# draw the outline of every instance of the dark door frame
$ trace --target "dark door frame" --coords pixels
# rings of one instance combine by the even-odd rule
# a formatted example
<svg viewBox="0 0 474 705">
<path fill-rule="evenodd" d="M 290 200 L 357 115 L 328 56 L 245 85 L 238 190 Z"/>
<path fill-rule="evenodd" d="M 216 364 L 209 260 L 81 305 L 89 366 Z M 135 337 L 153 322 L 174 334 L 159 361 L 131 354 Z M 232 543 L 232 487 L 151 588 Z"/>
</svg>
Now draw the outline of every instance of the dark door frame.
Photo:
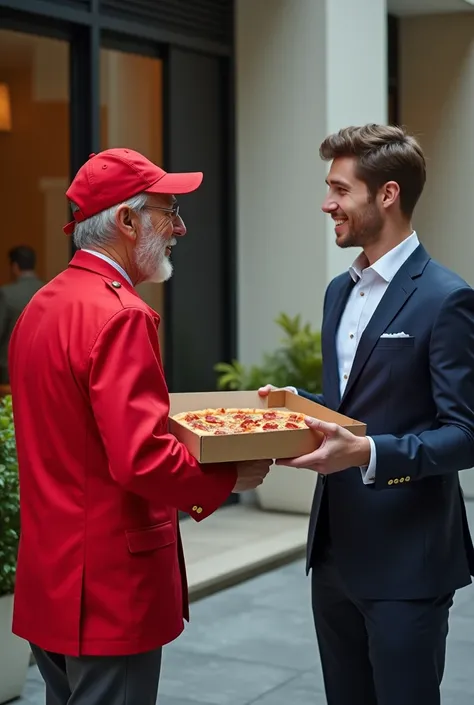
<svg viewBox="0 0 474 705">
<path fill-rule="evenodd" d="M 387 45 L 388 55 L 387 59 L 388 71 L 388 97 L 392 104 L 392 113 L 389 117 L 392 124 L 398 124 L 400 119 L 399 83 L 400 79 L 399 62 L 399 18 L 393 15 L 388 15 L 388 24 Z"/>
</svg>

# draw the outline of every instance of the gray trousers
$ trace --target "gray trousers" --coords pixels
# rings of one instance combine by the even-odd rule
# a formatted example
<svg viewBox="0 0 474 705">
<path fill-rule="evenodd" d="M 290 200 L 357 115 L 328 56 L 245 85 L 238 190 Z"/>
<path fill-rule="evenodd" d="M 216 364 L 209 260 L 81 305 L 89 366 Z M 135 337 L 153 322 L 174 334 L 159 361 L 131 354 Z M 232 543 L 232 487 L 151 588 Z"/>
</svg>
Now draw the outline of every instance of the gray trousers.
<svg viewBox="0 0 474 705">
<path fill-rule="evenodd" d="M 39 670 L 46 684 L 46 705 L 156 705 L 161 663 L 162 649 L 135 655 L 123 656 L 91 656 L 71 657 L 49 652 L 30 644 Z"/>
</svg>

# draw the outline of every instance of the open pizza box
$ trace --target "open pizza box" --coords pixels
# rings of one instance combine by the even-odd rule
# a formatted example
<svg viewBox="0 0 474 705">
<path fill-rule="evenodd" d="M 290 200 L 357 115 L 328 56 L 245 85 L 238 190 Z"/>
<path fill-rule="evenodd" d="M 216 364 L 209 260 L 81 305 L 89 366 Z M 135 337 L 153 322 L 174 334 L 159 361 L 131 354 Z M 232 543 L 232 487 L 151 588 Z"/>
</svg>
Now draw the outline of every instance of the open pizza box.
<svg viewBox="0 0 474 705">
<path fill-rule="evenodd" d="M 169 431 L 185 445 L 193 456 L 201 463 L 212 463 L 264 459 L 292 458 L 310 452 L 318 447 L 322 439 L 309 429 L 279 430 L 216 436 L 201 436 L 170 417 L 181 412 L 215 408 L 270 408 L 287 410 L 315 417 L 327 422 L 337 423 L 358 436 L 364 436 L 366 432 L 366 425 L 285 390 L 272 391 L 266 398 L 260 397 L 256 391 L 185 393 L 170 393 Z"/>
</svg>

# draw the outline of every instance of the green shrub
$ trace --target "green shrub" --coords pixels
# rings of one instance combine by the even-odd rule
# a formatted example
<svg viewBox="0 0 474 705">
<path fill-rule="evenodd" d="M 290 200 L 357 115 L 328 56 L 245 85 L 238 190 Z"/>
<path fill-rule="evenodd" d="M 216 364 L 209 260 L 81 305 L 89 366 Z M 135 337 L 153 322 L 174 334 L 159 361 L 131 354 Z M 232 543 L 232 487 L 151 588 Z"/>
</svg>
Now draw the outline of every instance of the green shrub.
<svg viewBox="0 0 474 705">
<path fill-rule="evenodd" d="M 0 596 L 14 593 L 17 554 L 20 531 L 19 498 L 18 467 L 14 431 L 11 396 L 7 396 L 0 399 Z"/>
<path fill-rule="evenodd" d="M 303 388 L 312 393 L 322 393 L 322 369 L 321 336 L 319 331 L 312 330 L 310 324 L 302 325 L 300 316 L 290 317 L 282 312 L 274 322 L 282 329 L 284 335 L 281 341 L 281 346 L 272 353 L 265 354 L 260 365 L 245 366 L 237 360 L 228 363 L 220 362 L 214 368 L 218 375 L 217 383 L 220 390 L 254 390 L 268 383 L 272 384 L 278 387 L 293 386 L 297 388 Z"/>
</svg>

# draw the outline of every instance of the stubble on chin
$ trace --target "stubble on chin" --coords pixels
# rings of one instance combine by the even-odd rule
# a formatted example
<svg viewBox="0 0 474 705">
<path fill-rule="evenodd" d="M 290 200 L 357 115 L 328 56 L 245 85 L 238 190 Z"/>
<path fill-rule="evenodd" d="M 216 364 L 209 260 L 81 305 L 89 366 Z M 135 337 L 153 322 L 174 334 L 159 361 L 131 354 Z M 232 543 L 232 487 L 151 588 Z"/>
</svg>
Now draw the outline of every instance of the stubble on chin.
<svg viewBox="0 0 474 705">
<path fill-rule="evenodd" d="M 336 239 L 336 244 L 342 249 L 353 248 L 364 248 L 377 242 L 379 240 L 382 223 L 374 222 L 359 228 L 357 233 L 353 232 L 348 233 L 345 237 L 339 238 Z"/>
<path fill-rule="evenodd" d="M 358 247 L 360 246 L 357 241 L 357 238 L 352 235 L 353 234 L 349 234 L 344 237 L 336 238 L 336 243 L 341 249 L 345 249 L 353 247 Z"/>
</svg>

